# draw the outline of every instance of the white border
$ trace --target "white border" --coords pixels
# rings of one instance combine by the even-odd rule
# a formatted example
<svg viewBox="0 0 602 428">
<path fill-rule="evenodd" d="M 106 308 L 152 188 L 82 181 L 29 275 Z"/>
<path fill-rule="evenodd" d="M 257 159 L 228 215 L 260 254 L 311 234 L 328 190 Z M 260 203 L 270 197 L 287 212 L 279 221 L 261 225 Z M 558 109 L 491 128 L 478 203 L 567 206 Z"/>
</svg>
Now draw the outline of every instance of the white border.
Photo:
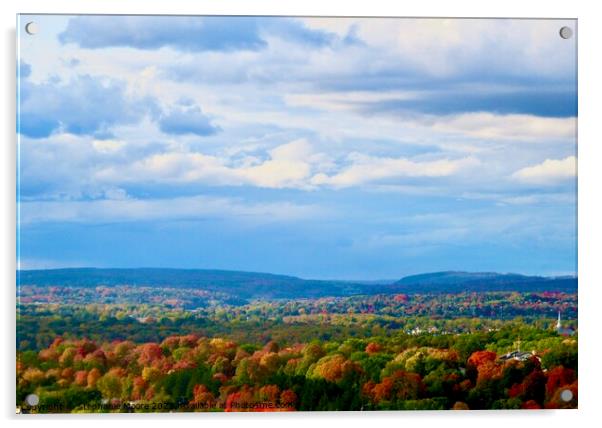
<svg viewBox="0 0 602 428">
<path fill-rule="evenodd" d="M 602 15 L 596 11 L 596 2 L 575 0 L 536 2 L 521 0 L 487 1 L 453 0 L 406 2 L 398 4 L 390 0 L 300 0 L 293 3 L 275 0 L 229 0 L 193 2 L 189 0 L 51 0 L 4 0 L 0 2 L 2 29 L 2 92 L 4 99 L 1 109 L 2 136 L 0 161 L 2 210 L 0 258 L 2 273 L 5 311 L 1 319 L 5 325 L 2 358 L 2 377 L 1 400 L 2 416 L 8 423 L 58 425 L 85 424 L 93 427 L 129 421 L 152 426 L 163 426 L 170 423 L 263 426 L 267 424 L 297 426 L 320 423 L 350 426 L 362 426 L 373 421 L 380 424 L 411 425 L 477 426 L 498 427 L 527 423 L 538 427 L 596 425 L 602 384 L 600 314 L 602 280 L 601 269 L 601 192 L 599 187 L 601 164 L 600 101 L 602 97 L 600 78 L 602 74 L 599 45 L 602 38 Z M 102 13 L 284 15 L 496 17 L 579 18 L 579 268 L 580 390 L 579 411 L 469 412 L 389 412 L 364 414 L 354 413 L 312 413 L 301 415 L 152 415 L 146 416 L 110 415 L 106 417 L 82 416 L 50 416 L 34 417 L 14 415 L 14 378 L 15 344 L 14 340 L 15 276 L 15 21 L 18 13 Z"/>
</svg>

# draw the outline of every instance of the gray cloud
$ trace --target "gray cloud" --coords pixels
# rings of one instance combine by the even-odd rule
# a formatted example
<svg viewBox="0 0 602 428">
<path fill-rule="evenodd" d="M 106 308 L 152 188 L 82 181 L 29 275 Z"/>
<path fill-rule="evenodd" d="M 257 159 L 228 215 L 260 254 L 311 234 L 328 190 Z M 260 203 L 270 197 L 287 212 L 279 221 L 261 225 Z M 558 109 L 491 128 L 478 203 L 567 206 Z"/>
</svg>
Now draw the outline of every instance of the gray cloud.
<svg viewBox="0 0 602 428">
<path fill-rule="evenodd" d="M 74 43 L 84 48 L 129 47 L 140 49 L 157 49 L 163 47 L 170 47 L 177 50 L 190 52 L 205 51 L 259 50 L 267 46 L 266 36 L 273 36 L 314 47 L 328 45 L 335 37 L 327 32 L 309 29 L 300 22 L 292 19 L 283 18 L 199 16 L 110 16 L 78 16 L 70 19 L 66 30 L 59 35 L 59 42 L 64 43 Z"/>
<path fill-rule="evenodd" d="M 147 113 L 156 108 L 155 101 L 149 97 L 137 98 L 126 94 L 126 84 L 115 79 L 102 79 L 86 75 L 75 77 L 68 81 L 52 78 L 42 83 L 34 83 L 24 79 L 21 83 L 20 100 L 20 111 L 18 129 L 21 134 L 34 138 L 47 137 L 58 130 L 78 135 L 94 135 L 99 138 L 107 138 L 111 136 L 111 129 L 114 125 L 136 123 Z"/>
<path fill-rule="evenodd" d="M 220 131 L 220 128 L 212 124 L 209 118 L 202 113 L 201 109 L 190 100 L 182 100 L 159 118 L 158 123 L 161 131 L 165 133 L 178 135 L 193 134 L 199 136 L 206 136 L 213 135 Z"/>
</svg>

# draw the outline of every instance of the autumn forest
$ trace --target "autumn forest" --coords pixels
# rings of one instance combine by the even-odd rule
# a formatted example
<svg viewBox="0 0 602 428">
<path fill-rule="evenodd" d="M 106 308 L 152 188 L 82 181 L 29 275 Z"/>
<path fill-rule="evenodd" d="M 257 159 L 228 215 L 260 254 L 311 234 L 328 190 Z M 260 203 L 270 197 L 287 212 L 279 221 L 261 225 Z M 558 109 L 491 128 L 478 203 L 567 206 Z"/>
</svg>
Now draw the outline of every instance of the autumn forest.
<svg viewBox="0 0 602 428">
<path fill-rule="evenodd" d="M 577 408 L 577 293 L 558 291 L 425 292 L 282 299 L 239 299 L 222 292 L 190 288 L 148 287 L 125 285 L 103 286 L 21 286 L 18 308 L 17 405 L 22 412 L 99 412 L 242 411 L 506 409 Z M 33 405 L 27 401 L 32 393 L 40 400 Z"/>
</svg>

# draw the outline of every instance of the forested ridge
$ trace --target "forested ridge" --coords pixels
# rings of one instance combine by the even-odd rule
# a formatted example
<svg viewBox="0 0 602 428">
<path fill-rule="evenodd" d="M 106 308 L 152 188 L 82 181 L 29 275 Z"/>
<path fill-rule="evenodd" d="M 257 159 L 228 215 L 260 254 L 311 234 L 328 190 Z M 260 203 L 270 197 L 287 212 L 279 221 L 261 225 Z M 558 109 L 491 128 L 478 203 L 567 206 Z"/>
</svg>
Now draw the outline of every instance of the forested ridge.
<svg viewBox="0 0 602 428">
<path fill-rule="evenodd" d="M 292 276 L 263 273 L 217 270 L 145 268 L 130 269 L 67 268 L 65 269 L 33 270 L 21 270 L 17 272 L 19 285 L 46 287 L 51 286 L 85 288 L 124 286 L 204 290 L 208 292 L 225 293 L 231 297 L 248 300 L 264 299 L 317 298 L 323 297 L 382 294 L 435 292 L 440 293 L 453 293 L 465 291 L 486 292 L 498 291 L 537 292 L 550 291 L 577 292 L 577 277 L 547 277 L 492 273 L 448 272 L 441 272 L 409 276 L 397 281 L 363 282 L 359 281 L 324 280 L 304 279 Z"/>
</svg>

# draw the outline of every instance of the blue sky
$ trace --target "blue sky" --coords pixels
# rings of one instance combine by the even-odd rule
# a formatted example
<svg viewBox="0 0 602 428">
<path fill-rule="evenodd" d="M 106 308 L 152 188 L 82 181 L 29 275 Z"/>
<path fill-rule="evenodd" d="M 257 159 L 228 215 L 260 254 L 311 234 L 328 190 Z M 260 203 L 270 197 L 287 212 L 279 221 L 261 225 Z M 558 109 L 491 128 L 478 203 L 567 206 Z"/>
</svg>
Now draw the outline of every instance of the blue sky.
<svg viewBox="0 0 602 428">
<path fill-rule="evenodd" d="M 492 20 L 212 17 L 46 16 L 20 16 L 20 26 L 35 20 L 40 31 L 34 36 L 19 32 L 19 266 L 26 269 L 75 266 L 212 268 L 273 272 L 316 278 L 391 279 L 414 273 L 443 270 L 495 271 L 553 275 L 576 273 L 576 41 L 559 38 L 558 29 L 576 22 L 552 20 Z"/>
</svg>

